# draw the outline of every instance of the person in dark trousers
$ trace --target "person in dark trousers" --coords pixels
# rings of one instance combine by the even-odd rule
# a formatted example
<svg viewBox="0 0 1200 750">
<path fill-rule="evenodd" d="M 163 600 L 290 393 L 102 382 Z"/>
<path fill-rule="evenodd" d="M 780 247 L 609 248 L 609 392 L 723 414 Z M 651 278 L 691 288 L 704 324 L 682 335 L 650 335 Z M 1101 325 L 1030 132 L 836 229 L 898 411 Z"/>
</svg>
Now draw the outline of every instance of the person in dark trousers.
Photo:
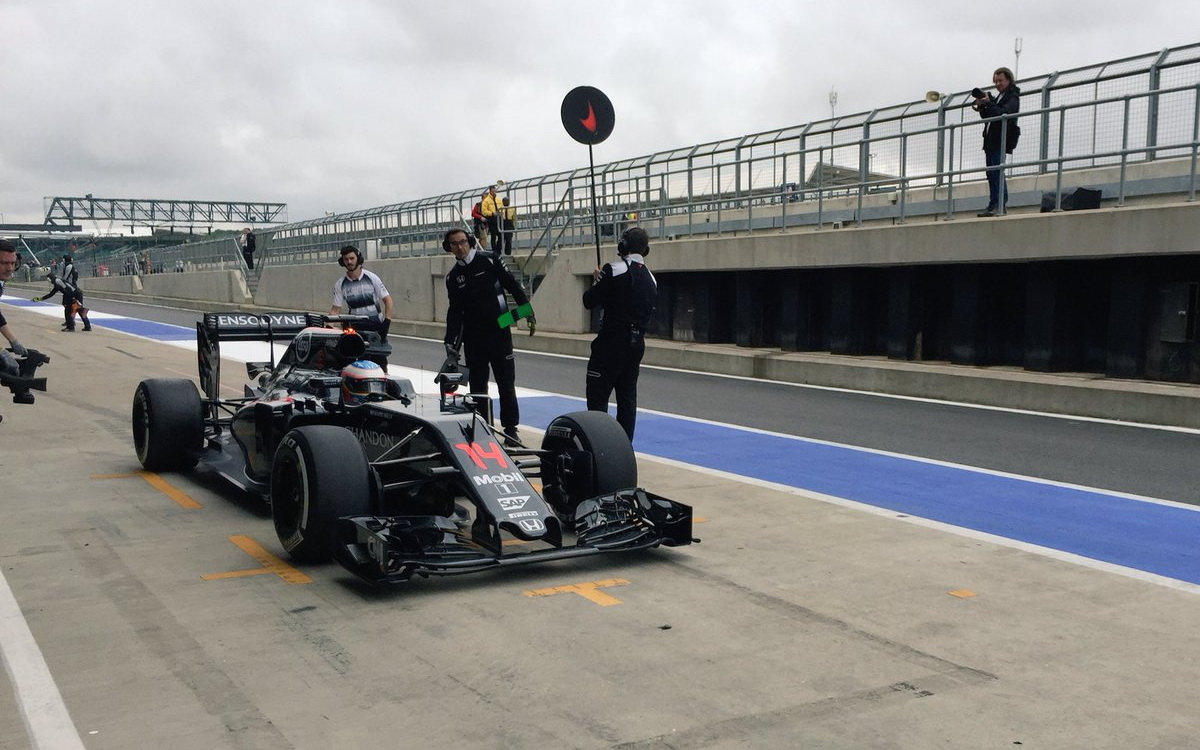
<svg viewBox="0 0 1200 750">
<path fill-rule="evenodd" d="M 1004 213 L 1008 200 L 1007 185 L 1001 170 L 1005 153 L 1011 154 L 1015 148 L 1020 132 L 1016 118 L 1005 120 L 996 120 L 985 124 L 983 135 L 989 194 L 988 207 L 977 216 L 989 217 Z M 997 94 L 993 96 L 976 89 L 973 93 L 978 94 L 972 106 L 984 118 L 992 118 L 1019 113 L 1020 109 L 1020 89 L 1014 83 L 1012 70 L 1002 66 L 993 73 L 993 81 Z"/>
<path fill-rule="evenodd" d="M 510 199 L 506 197 L 502 199 L 501 219 L 502 225 L 502 246 L 504 255 L 512 255 L 512 245 L 515 228 L 516 209 L 510 205 Z"/>
<path fill-rule="evenodd" d="M 83 331 L 88 332 L 92 330 L 88 316 L 88 310 L 83 304 L 83 295 L 77 284 L 69 283 L 66 277 L 57 275 L 53 270 L 46 274 L 46 279 L 52 284 L 51 289 L 44 295 L 32 298 L 35 302 L 48 300 L 56 294 L 61 294 L 64 308 L 64 323 L 61 330 L 72 333 L 75 329 L 75 316 L 77 311 L 83 323 Z M 74 268 L 72 264 L 66 263 L 63 270 L 70 270 Z"/>
<path fill-rule="evenodd" d="M 465 350 L 465 364 L 469 371 L 471 393 L 488 394 L 489 367 L 497 384 L 500 420 L 508 445 L 519 444 L 519 410 L 515 386 L 515 366 L 511 330 L 497 320 L 506 313 L 512 314 L 505 292 L 511 295 L 518 306 L 529 305 L 529 297 L 499 259 L 477 245 L 475 238 L 463 229 L 452 229 L 444 234 L 443 249 L 454 256 L 456 262 L 446 276 L 446 285 L 449 304 L 444 342 L 448 353 L 456 358 L 460 343 Z"/>
<path fill-rule="evenodd" d="M 637 404 L 637 383 L 640 365 L 645 349 L 645 332 L 651 321 L 657 300 L 657 282 L 645 265 L 645 257 L 649 251 L 648 234 L 640 227 L 631 227 L 622 234 L 617 245 L 619 260 L 606 264 L 594 272 L 595 284 L 583 293 L 583 303 L 588 310 L 600 308 L 602 312 L 600 330 L 592 343 L 586 376 L 586 397 L 588 410 L 607 411 L 609 396 L 616 390 L 616 419 L 632 441 L 634 436 Z"/>
<path fill-rule="evenodd" d="M 487 198 L 489 191 L 485 191 L 482 195 L 480 201 L 477 201 L 472 208 L 471 212 L 474 234 L 479 245 L 483 246 L 487 245 L 489 240 L 488 231 L 488 224 L 482 212 L 482 200 Z"/>
<path fill-rule="evenodd" d="M 247 227 L 242 230 L 242 234 L 239 236 L 238 241 L 246 264 L 248 269 L 254 270 L 254 254 L 256 247 L 256 237 L 250 228 Z"/>
<path fill-rule="evenodd" d="M 488 187 L 481 200 L 481 213 L 486 222 L 490 240 L 490 249 L 495 255 L 500 252 L 502 241 L 499 221 L 501 204 L 496 192 L 495 185 Z"/>
</svg>

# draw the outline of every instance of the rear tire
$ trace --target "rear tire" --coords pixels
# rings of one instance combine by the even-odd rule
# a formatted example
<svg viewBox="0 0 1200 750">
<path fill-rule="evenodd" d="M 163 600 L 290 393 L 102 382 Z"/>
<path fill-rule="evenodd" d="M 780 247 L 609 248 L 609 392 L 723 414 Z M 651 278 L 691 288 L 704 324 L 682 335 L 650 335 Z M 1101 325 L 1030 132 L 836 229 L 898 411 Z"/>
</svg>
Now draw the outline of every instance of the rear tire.
<svg viewBox="0 0 1200 750">
<path fill-rule="evenodd" d="M 542 443 L 542 449 L 557 454 L 542 458 L 543 495 L 548 502 L 561 513 L 571 516 L 580 501 L 599 495 L 637 486 L 638 477 L 636 459 L 628 436 L 616 420 L 606 413 L 597 411 L 580 411 L 562 415 L 554 419 L 547 428 Z M 565 452 L 582 452 L 591 454 L 591 468 L 576 465 L 572 470 L 560 470 L 558 457 Z"/>
<path fill-rule="evenodd" d="M 283 437 L 274 456 L 271 475 L 271 503 L 273 523 L 280 542 L 294 559 L 304 562 L 326 562 L 339 544 L 337 518 L 370 514 L 371 500 L 370 466 L 358 441 L 348 429 L 332 425 L 307 425 L 291 430 Z"/>
<path fill-rule="evenodd" d="M 203 405 L 194 383 L 186 379 L 149 379 L 141 382 L 136 389 L 132 409 L 132 430 L 136 454 L 143 467 L 148 471 L 182 470 L 190 469 L 197 463 L 199 451 L 203 444 L 204 422 Z"/>
</svg>

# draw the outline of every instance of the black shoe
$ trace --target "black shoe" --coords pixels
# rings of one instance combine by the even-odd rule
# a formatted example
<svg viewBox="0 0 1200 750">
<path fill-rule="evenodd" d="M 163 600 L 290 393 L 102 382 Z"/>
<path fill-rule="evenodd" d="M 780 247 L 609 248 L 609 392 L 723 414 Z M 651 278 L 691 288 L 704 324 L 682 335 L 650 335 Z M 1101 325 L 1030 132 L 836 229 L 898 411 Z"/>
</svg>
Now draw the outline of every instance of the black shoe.
<svg viewBox="0 0 1200 750">
<path fill-rule="evenodd" d="M 993 217 L 997 215 L 993 209 L 988 209 L 984 211 L 977 214 L 977 217 Z"/>
<path fill-rule="evenodd" d="M 92 331 L 92 326 L 91 328 L 90 323 L 86 323 L 83 327 L 82 329 L 84 332 L 88 332 Z"/>
<path fill-rule="evenodd" d="M 514 425 L 503 429 L 505 447 L 523 447 L 520 438 L 518 430 Z"/>
<path fill-rule="evenodd" d="M 76 331 L 74 326 L 66 327 L 65 326 L 60 330 L 63 332 L 72 332 Z"/>
<path fill-rule="evenodd" d="M 14 394 L 13 398 L 13 402 L 19 404 L 34 404 L 35 399 L 32 393 L 27 391 Z"/>
</svg>

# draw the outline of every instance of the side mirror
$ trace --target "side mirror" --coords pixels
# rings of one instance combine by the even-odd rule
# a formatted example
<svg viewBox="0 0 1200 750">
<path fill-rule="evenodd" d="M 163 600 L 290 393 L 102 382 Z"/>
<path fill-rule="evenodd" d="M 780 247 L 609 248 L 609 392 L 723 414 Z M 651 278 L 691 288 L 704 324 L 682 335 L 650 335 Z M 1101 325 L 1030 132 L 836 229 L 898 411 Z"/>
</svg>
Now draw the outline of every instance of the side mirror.
<svg viewBox="0 0 1200 750">
<path fill-rule="evenodd" d="M 270 374 L 272 371 L 272 362 L 247 362 L 246 365 L 247 374 L 250 379 L 254 379 L 264 374 Z"/>
</svg>

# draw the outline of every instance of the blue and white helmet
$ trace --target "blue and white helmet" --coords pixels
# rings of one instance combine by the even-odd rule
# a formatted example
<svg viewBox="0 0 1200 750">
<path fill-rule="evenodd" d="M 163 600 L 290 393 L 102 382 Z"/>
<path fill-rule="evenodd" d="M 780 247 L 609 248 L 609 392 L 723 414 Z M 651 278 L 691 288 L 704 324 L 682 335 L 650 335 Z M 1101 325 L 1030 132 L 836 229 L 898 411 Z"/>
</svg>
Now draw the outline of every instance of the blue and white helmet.
<svg viewBox="0 0 1200 750">
<path fill-rule="evenodd" d="M 358 360 L 343 368 L 341 372 L 341 388 L 342 400 L 344 404 L 358 404 L 381 399 L 387 397 L 387 376 L 377 363 L 366 360 Z"/>
</svg>

